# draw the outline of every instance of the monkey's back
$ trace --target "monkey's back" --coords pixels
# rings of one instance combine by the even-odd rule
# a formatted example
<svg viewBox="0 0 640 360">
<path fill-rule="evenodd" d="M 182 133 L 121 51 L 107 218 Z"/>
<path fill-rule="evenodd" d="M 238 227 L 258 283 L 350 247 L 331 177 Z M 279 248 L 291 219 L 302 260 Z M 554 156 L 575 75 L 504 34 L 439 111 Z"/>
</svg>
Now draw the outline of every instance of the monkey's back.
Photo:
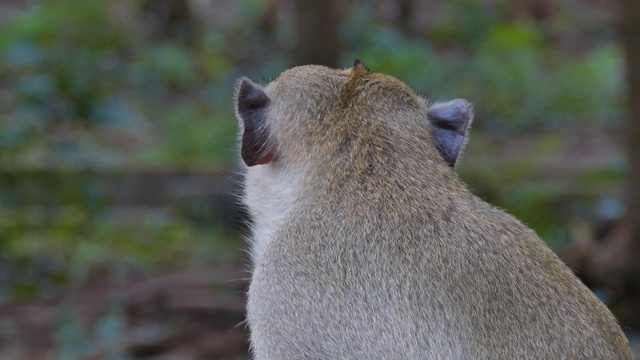
<svg viewBox="0 0 640 360">
<path fill-rule="evenodd" d="M 311 198 L 294 206 L 267 244 L 255 269 L 249 294 L 248 319 L 254 335 L 253 346 L 264 359 L 582 359 L 632 359 L 626 340 L 610 312 L 537 237 L 534 232 L 512 217 L 470 195 L 433 201 L 433 195 L 383 198 L 382 202 L 370 202 L 371 193 L 355 191 L 326 209 Z"/>
</svg>

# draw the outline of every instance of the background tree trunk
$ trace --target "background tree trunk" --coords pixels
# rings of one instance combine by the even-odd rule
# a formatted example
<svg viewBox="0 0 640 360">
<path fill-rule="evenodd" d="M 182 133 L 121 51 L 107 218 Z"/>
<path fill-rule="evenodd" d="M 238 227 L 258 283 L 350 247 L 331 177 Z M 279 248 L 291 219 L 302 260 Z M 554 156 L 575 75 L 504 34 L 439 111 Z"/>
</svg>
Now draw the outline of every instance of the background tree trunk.
<svg viewBox="0 0 640 360">
<path fill-rule="evenodd" d="M 640 0 L 619 0 L 619 13 L 620 37 L 623 48 L 626 67 L 626 77 L 627 81 L 626 88 L 627 124 L 626 133 L 627 137 L 628 175 L 628 181 L 626 196 L 626 221 L 628 228 L 626 272 L 624 276 L 625 294 L 624 314 L 623 323 L 635 329 L 640 329 Z"/>
<path fill-rule="evenodd" d="M 341 42 L 338 31 L 342 16 L 343 5 L 341 0 L 295 0 L 294 2 L 297 36 L 295 45 L 292 56 L 293 65 L 317 64 L 332 67 L 339 67 L 338 60 L 341 49 Z"/>
<path fill-rule="evenodd" d="M 193 46 L 196 35 L 195 23 L 190 11 L 190 4 L 189 0 L 146 0 L 141 3 L 142 9 L 150 19 L 152 34 L 161 40 L 177 40 Z"/>
</svg>

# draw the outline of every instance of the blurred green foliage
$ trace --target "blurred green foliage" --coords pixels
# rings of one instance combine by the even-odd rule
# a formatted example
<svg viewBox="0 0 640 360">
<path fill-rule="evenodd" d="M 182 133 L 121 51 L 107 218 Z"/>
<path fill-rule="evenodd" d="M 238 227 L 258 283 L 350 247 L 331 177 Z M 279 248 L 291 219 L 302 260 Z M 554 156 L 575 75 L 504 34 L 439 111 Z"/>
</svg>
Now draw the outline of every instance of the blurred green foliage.
<svg viewBox="0 0 640 360">
<path fill-rule="evenodd" d="M 371 23 L 366 3 L 353 11 L 354 21 L 349 23 L 344 31 L 350 51 L 344 57 L 344 63 L 357 56 L 363 59 L 370 68 L 396 76 L 437 101 L 458 97 L 472 99 L 476 114 L 482 117 L 475 125 L 495 133 L 519 134 L 571 128 L 577 122 L 620 126 L 622 58 L 618 47 L 611 44 L 596 47 L 583 54 L 570 57 L 545 37 L 545 27 L 530 20 L 516 21 L 496 21 L 479 10 L 455 12 L 458 18 L 443 20 L 428 37 L 431 41 L 407 38 L 397 29 Z M 441 43 L 457 44 L 458 48 L 439 51 L 436 44 Z M 458 6 L 480 6 L 478 1 L 453 1 Z M 447 26 L 456 28 L 447 30 Z"/>
<path fill-rule="evenodd" d="M 156 167 L 169 166 L 229 166 L 235 159 L 234 145 L 235 131 L 230 102 L 234 79 L 242 73 L 274 75 L 287 68 L 281 51 L 267 51 L 266 46 L 284 50 L 291 38 L 288 24 L 280 25 L 272 38 L 265 38 L 251 22 L 264 10 L 264 2 L 247 0 L 238 6 L 237 19 L 224 27 L 214 26 L 202 32 L 193 46 L 169 40 L 155 41 L 138 25 L 120 19 L 115 5 L 102 1 L 43 0 L 34 2 L 28 9 L 0 27 L 0 68 L 5 81 L 4 120 L 0 125 L 0 167 L 108 166 Z M 567 55 L 550 40 L 548 25 L 525 19 L 518 21 L 504 19 L 500 6 L 488 7 L 475 0 L 455 0 L 424 38 L 408 38 L 396 28 L 375 23 L 369 2 L 354 2 L 343 25 L 346 48 L 342 61 L 348 65 L 357 55 L 371 68 L 397 76 L 436 100 L 457 97 L 471 98 L 481 119 L 477 125 L 495 132 L 519 133 L 570 127 L 575 121 L 618 124 L 620 120 L 620 100 L 621 58 L 618 48 L 608 44 L 593 47 L 579 55 Z M 89 153 L 86 159 L 78 153 Z"/>
<path fill-rule="evenodd" d="M 169 42 L 155 42 L 144 36 L 144 31 L 124 21 L 117 21 L 116 6 L 108 2 L 93 0 L 79 2 L 68 0 L 45 0 L 36 2 L 8 22 L 0 25 L 0 71 L 3 75 L 6 111 L 0 124 L 0 168 L 104 167 L 229 166 L 236 156 L 233 150 L 235 139 L 235 124 L 229 103 L 231 83 L 219 81 L 227 74 L 229 66 L 218 45 L 219 39 L 214 33 L 206 37 L 195 47 Z M 223 92 L 209 91 L 215 87 L 228 89 Z"/>
<path fill-rule="evenodd" d="M 0 209 L 0 268 L 0 302 L 9 299 L 29 299 L 36 295 L 47 295 L 55 291 L 57 286 L 66 284 L 77 285 L 105 277 L 125 278 L 134 274 L 147 274 L 182 268 L 202 268 L 228 262 L 237 251 L 225 245 L 230 235 L 213 223 L 208 226 L 198 225 L 165 211 L 157 210 L 119 214 L 114 210 L 88 214 L 82 206 L 66 206 L 56 209 L 29 207 L 19 210 Z"/>
<path fill-rule="evenodd" d="M 5 55 L 2 62 L 4 73 L 15 81 L 13 89 L 18 113 L 39 123 L 30 126 L 42 125 L 48 122 L 65 120 L 78 121 L 104 120 L 103 107 L 123 80 L 123 64 L 119 57 L 131 46 L 125 31 L 114 31 L 117 27 L 109 17 L 105 2 L 93 1 L 45 1 L 36 4 L 2 29 L 0 37 L 0 47 Z"/>
<path fill-rule="evenodd" d="M 193 219 L 201 204 L 134 214 L 119 214 L 92 179 L 78 178 L 73 171 L 87 169 L 98 172 L 146 170 L 211 172 L 232 167 L 236 160 L 236 123 L 231 106 L 235 79 L 245 74 L 259 81 L 285 70 L 294 31 L 293 19 L 286 19 L 267 32 L 259 24 L 267 2 L 256 0 L 239 1 L 223 22 L 203 25 L 188 43 L 175 39 L 153 37 L 138 2 L 43 0 L 28 2 L 28 7 L 0 25 L 0 107 L 0 207 L 0 301 L 31 298 L 54 291 L 61 284 L 78 284 L 100 276 L 119 276 L 129 271 L 152 272 L 189 265 L 208 266 L 230 255 L 223 241 L 230 236 L 203 210 Z M 507 16 L 508 1 L 491 5 L 475 0 L 449 1 L 440 16 L 422 36 L 409 36 L 396 27 L 377 21 L 370 1 L 349 2 L 341 31 L 344 41 L 343 65 L 347 66 L 358 56 L 373 70 L 397 76 L 435 101 L 459 97 L 473 101 L 477 117 L 471 145 L 480 144 L 461 165 L 462 176 L 484 197 L 520 217 L 552 243 L 562 246 L 568 239 L 566 214 L 613 212 L 609 191 L 600 191 L 602 184 L 620 184 L 624 167 L 598 168 L 583 176 L 582 189 L 597 189 L 586 200 L 568 194 L 560 179 L 530 180 L 541 154 L 548 157 L 564 149 L 558 140 L 578 127 L 617 128 L 620 123 L 621 53 L 611 41 L 599 41 L 575 52 L 567 51 L 557 40 L 577 21 L 570 11 L 559 11 L 545 22 Z M 498 151 L 482 156 L 497 141 L 522 137 L 537 138 L 540 146 L 510 162 Z M 67 316 L 60 334 L 61 343 L 74 341 L 73 320 Z M 43 202 L 37 207 L 32 199 Z"/>
</svg>

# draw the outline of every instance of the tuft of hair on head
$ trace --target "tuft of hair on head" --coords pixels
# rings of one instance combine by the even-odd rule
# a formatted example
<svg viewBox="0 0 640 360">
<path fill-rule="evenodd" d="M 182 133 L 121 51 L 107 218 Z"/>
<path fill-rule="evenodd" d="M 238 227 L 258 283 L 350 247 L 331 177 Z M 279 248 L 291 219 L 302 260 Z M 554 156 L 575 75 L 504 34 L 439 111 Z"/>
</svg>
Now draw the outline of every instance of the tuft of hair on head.
<svg viewBox="0 0 640 360">
<path fill-rule="evenodd" d="M 358 77 L 368 74 L 370 71 L 359 58 L 356 58 L 353 65 L 350 75 L 351 78 Z"/>
</svg>

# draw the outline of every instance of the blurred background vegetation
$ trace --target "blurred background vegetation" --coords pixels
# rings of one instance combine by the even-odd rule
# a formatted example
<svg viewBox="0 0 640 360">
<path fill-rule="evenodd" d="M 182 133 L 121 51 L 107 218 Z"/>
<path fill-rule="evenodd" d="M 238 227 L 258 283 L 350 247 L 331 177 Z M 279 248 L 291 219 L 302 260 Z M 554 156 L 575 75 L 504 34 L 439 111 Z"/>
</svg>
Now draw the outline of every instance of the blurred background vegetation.
<svg viewBox="0 0 640 360">
<path fill-rule="evenodd" d="M 470 143 L 458 172 L 477 194 L 520 218 L 533 228 L 613 310 L 635 343 L 640 322 L 639 218 L 640 213 L 638 156 L 640 139 L 638 109 L 627 105 L 639 89 L 628 84 L 638 70 L 629 65 L 630 50 L 639 43 L 640 8 L 630 0 L 618 1 L 629 10 L 619 12 L 610 1 L 402 0 L 113 0 L 6 0 L 0 3 L 0 324 L 0 357 L 10 359 L 222 359 L 247 358 L 246 331 L 242 325 L 248 262 L 244 253 L 243 215 L 233 195 L 237 190 L 236 122 L 232 102 L 235 82 L 241 75 L 265 82 L 294 65 L 311 63 L 347 68 L 357 56 L 373 71 L 393 74 L 435 101 L 463 97 L 474 103 L 476 117 Z"/>
</svg>

